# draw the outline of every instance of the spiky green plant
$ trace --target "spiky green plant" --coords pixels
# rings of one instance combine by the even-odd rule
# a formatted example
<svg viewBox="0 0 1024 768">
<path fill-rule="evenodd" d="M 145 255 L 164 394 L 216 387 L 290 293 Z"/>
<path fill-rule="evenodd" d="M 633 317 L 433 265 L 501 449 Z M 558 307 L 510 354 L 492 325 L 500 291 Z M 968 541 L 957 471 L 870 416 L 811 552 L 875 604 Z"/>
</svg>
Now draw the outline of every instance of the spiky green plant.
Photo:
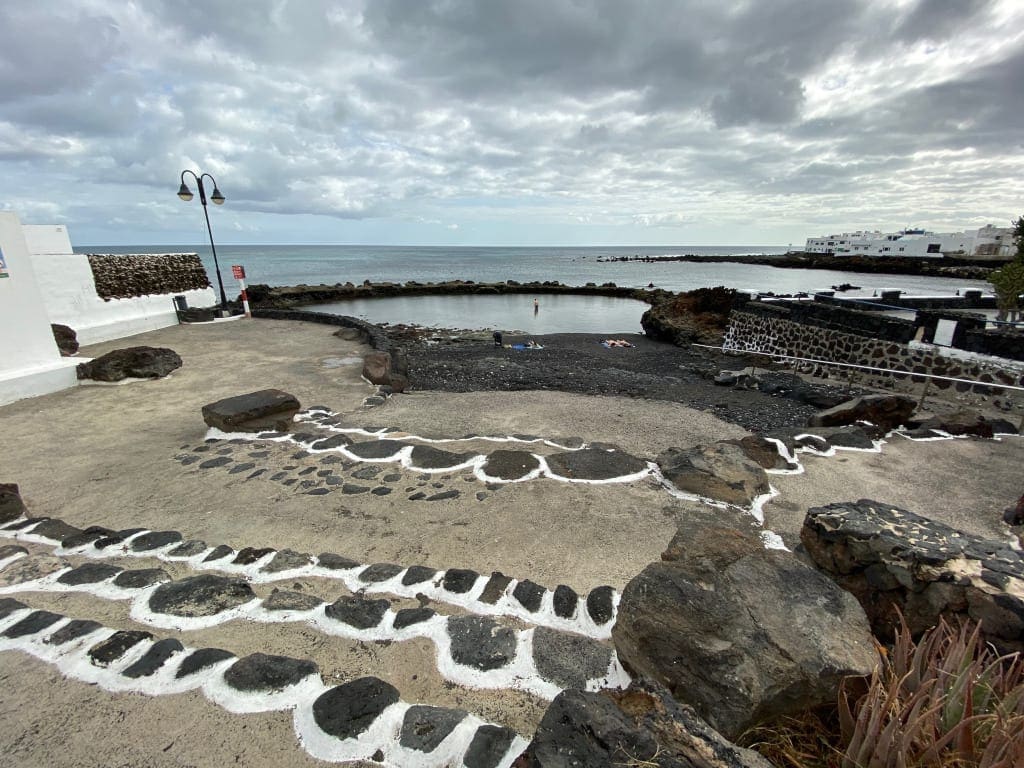
<svg viewBox="0 0 1024 768">
<path fill-rule="evenodd" d="M 819 715 L 787 719 L 748 732 L 744 741 L 781 766 L 835 768 L 1024 768 L 1024 663 L 1019 654 L 1000 656 L 982 638 L 980 624 L 966 623 L 955 628 L 943 621 L 915 642 L 902 616 L 891 649 L 882 649 L 883 662 L 875 669 L 865 691 L 863 678 L 850 679 L 841 688 L 836 713 L 839 727 L 832 726 L 830 717 Z"/>
<path fill-rule="evenodd" d="M 970 766 L 980 768 L 1019 768 L 1024 765 L 1024 663 L 1018 654 L 1000 656 L 982 640 L 980 625 L 966 623 L 955 629 L 944 620 L 915 643 L 902 616 L 893 647 L 873 673 L 867 693 L 854 703 L 844 685 L 838 704 L 843 750 L 842 768 L 909 768 L 913 766 Z"/>
</svg>

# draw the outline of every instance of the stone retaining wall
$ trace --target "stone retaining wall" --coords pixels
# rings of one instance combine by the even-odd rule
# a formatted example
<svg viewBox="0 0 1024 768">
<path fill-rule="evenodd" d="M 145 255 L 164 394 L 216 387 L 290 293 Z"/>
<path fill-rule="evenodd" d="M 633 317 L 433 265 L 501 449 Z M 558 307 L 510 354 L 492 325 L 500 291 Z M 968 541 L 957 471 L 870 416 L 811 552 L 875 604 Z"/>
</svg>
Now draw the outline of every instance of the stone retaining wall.
<svg viewBox="0 0 1024 768">
<path fill-rule="evenodd" d="M 843 330 L 793 321 L 787 307 L 751 304 L 732 313 L 724 344 L 728 351 L 755 352 L 878 367 L 894 373 L 869 372 L 817 364 L 796 364 L 814 375 L 843 379 L 850 378 L 855 382 L 881 388 L 920 393 L 925 379 L 912 374 L 928 374 L 973 380 L 983 383 L 974 385 L 933 379 L 929 388 L 932 394 L 945 393 L 966 401 L 976 401 L 983 397 L 1008 394 L 1017 402 L 1024 402 L 1024 393 L 1003 390 L 998 384 L 1024 386 L 1024 366 L 956 357 L 944 354 L 942 349 L 859 335 Z"/>
<path fill-rule="evenodd" d="M 252 316 L 256 318 L 282 320 L 296 320 L 352 328 L 361 332 L 367 344 L 377 350 L 391 352 L 391 342 L 384 330 L 378 326 L 355 317 L 307 311 L 276 309 L 252 309 Z"/>
<path fill-rule="evenodd" d="M 211 285 L 198 254 L 177 254 L 88 254 L 87 258 L 93 274 L 97 294 L 104 300 L 166 294 L 179 294 L 194 290 L 203 290 Z"/>
</svg>

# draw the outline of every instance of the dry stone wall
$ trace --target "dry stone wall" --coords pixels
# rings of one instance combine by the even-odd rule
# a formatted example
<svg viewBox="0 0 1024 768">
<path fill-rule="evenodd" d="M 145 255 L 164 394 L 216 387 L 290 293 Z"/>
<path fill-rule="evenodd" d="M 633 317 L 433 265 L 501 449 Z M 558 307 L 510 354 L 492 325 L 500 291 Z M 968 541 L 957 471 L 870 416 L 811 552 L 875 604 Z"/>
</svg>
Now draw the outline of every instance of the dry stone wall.
<svg viewBox="0 0 1024 768">
<path fill-rule="evenodd" d="M 1024 393 L 1004 389 L 998 385 L 1024 386 L 1024 367 L 1008 362 L 1004 365 L 981 359 L 971 359 L 969 355 L 955 356 L 945 354 L 934 348 L 859 335 L 838 329 L 809 325 L 791 320 L 786 307 L 749 305 L 742 310 L 733 311 L 724 342 L 725 349 L 740 352 L 754 352 L 876 367 L 893 373 L 860 371 L 816 363 L 793 363 L 796 367 L 820 376 L 844 379 L 852 377 L 853 382 L 899 391 L 921 393 L 925 379 L 913 374 L 929 374 L 981 382 L 974 384 L 933 379 L 929 387 L 930 394 L 946 394 L 962 401 L 977 401 L 984 397 L 1009 395 L 1015 402 L 1024 403 Z"/>
<path fill-rule="evenodd" d="M 105 300 L 164 294 L 180 294 L 188 291 L 205 289 L 211 285 L 198 254 L 177 254 L 88 254 L 88 259 L 94 278 L 97 294 Z"/>
</svg>

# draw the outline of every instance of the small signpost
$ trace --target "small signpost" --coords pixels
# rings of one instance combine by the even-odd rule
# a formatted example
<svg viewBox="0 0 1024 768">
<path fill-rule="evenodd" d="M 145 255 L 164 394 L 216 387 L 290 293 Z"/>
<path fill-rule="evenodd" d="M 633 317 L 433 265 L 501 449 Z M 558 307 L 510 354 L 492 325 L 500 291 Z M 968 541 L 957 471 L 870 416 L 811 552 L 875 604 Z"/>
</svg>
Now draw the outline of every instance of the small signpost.
<svg viewBox="0 0 1024 768">
<path fill-rule="evenodd" d="M 0 278 L 8 278 L 9 274 L 8 270 L 3 254 L 2 250 L 0 250 Z"/>
<path fill-rule="evenodd" d="M 246 291 L 245 278 L 246 276 L 244 266 L 240 265 L 231 265 L 233 277 L 239 281 L 244 312 L 245 317 L 250 318 L 252 317 Z"/>
</svg>

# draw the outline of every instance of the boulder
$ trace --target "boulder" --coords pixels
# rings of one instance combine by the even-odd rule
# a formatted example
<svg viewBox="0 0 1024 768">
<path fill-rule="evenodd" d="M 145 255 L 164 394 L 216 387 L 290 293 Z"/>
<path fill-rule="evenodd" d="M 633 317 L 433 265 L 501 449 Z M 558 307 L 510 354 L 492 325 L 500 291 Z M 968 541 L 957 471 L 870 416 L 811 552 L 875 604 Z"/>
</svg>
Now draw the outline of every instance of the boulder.
<svg viewBox="0 0 1024 768">
<path fill-rule="evenodd" d="M 808 426 L 815 427 L 844 426 L 866 421 L 879 427 L 885 432 L 906 424 L 915 410 L 915 401 L 911 398 L 902 395 L 890 394 L 879 394 L 858 397 L 822 411 L 808 419 Z"/>
<path fill-rule="evenodd" d="M 21 498 L 18 485 L 13 483 L 0 483 L 0 525 L 5 524 L 27 514 L 27 510 Z"/>
<path fill-rule="evenodd" d="M 51 329 L 61 355 L 64 356 L 73 356 L 78 352 L 79 348 L 76 332 L 71 328 L 65 325 L 59 324 L 51 324 Z"/>
<path fill-rule="evenodd" d="M 878 638 L 887 643 L 899 622 L 894 608 L 899 608 L 915 636 L 938 623 L 940 616 L 952 620 L 963 617 L 981 621 L 988 640 L 1005 652 L 1024 651 L 1024 556 L 1007 543 L 976 537 L 914 513 L 876 501 L 863 499 L 808 509 L 800 538 L 813 561 L 860 601 Z"/>
<path fill-rule="evenodd" d="M 121 381 L 126 378 L 162 378 L 183 365 L 179 355 L 170 349 L 144 346 L 138 346 L 114 350 L 88 362 L 77 365 L 77 378 L 109 382 Z"/>
<path fill-rule="evenodd" d="M 559 694 L 549 706 L 528 747 L 515 765 L 525 768 L 565 768 L 584 766 L 588 768 L 610 768 L 614 766 L 650 766 L 658 768 L 771 768 L 771 764 L 755 752 L 735 746 L 711 728 L 689 707 L 675 701 L 664 688 L 651 681 L 635 681 L 625 690 L 604 690 L 594 693 L 568 689 Z"/>
<path fill-rule="evenodd" d="M 1015 505 L 1007 508 L 1004 512 L 1003 521 L 1012 526 L 1017 526 L 1024 525 L 1024 495 L 1022 495 Z M 0 520 L 2 520 L 2 512 L 0 512 Z M 0 502 L 0 509 L 2 509 L 2 502 Z"/>
<path fill-rule="evenodd" d="M 203 406 L 202 411 L 203 419 L 207 425 L 227 432 L 260 432 L 268 429 L 286 431 L 292 427 L 295 414 L 300 410 L 301 405 L 295 396 L 277 389 L 267 389 L 223 399 Z"/>
<path fill-rule="evenodd" d="M 766 549 L 755 533 L 729 527 L 703 525 L 677 532 L 660 562 L 650 564 L 624 588 L 612 636 L 621 662 L 633 674 L 653 679 L 666 686 L 676 699 L 694 707 L 698 714 L 727 738 L 734 738 L 757 723 L 835 701 L 840 682 L 849 675 L 869 675 L 878 661 L 868 622 L 857 600 L 824 575 L 786 551 Z"/>
<path fill-rule="evenodd" d="M 660 454 L 656 460 L 665 478 L 681 491 L 743 507 L 751 506 L 755 498 L 770 491 L 767 475 L 761 465 L 750 459 L 741 447 L 735 444 L 720 442 L 709 447 L 699 446 L 690 449 L 670 448 Z"/>
<path fill-rule="evenodd" d="M 391 386 L 391 356 L 386 352 L 376 351 L 365 354 L 363 363 L 362 376 L 371 383 L 377 385 L 387 384 Z"/>
<path fill-rule="evenodd" d="M 780 454 L 778 445 L 761 435 L 755 434 L 751 434 L 739 439 L 722 440 L 722 443 L 737 445 L 747 457 L 765 469 L 795 469 L 796 465 L 789 462 Z M 793 448 L 789 447 L 792 454 Z"/>
<path fill-rule="evenodd" d="M 960 410 L 953 413 L 933 416 L 915 424 L 918 430 L 940 431 L 953 435 L 971 435 L 991 439 L 994 435 L 993 424 L 985 417 L 979 413 L 967 410 Z"/>
</svg>

